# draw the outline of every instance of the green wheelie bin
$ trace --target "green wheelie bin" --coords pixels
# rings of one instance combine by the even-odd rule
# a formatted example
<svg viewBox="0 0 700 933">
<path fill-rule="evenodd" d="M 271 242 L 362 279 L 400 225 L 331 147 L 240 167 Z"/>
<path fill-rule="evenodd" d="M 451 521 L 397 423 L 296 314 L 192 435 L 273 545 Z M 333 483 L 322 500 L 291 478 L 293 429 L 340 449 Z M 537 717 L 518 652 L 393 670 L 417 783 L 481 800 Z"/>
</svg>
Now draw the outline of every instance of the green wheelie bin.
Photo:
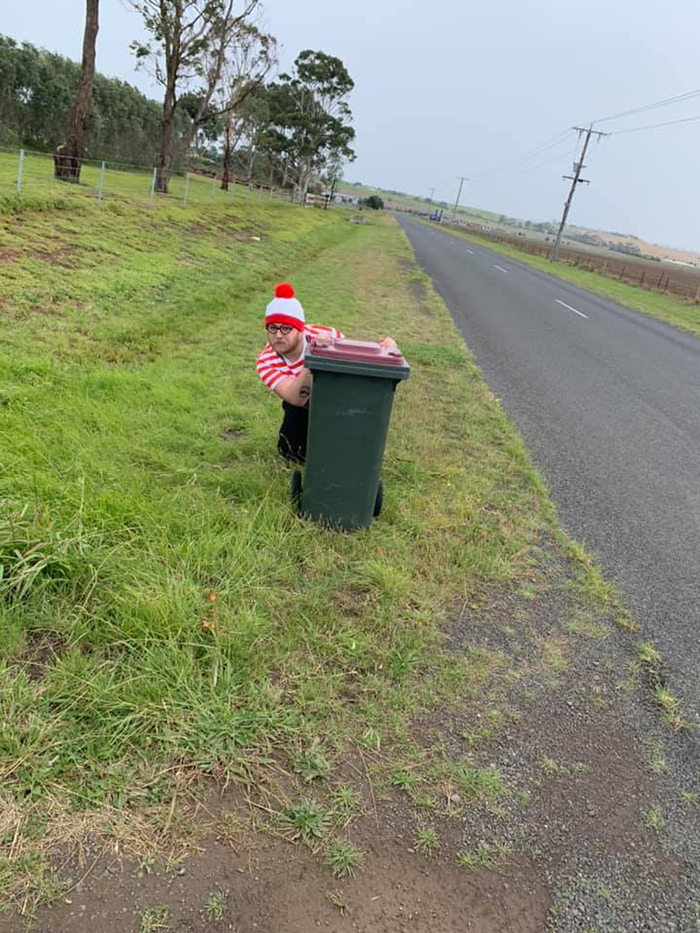
<svg viewBox="0 0 700 933">
<path fill-rule="evenodd" d="M 308 346 L 304 365 L 313 372 L 313 386 L 310 403 L 306 461 L 303 478 L 297 470 L 292 481 L 292 497 L 299 514 L 327 526 L 349 531 L 367 527 L 381 510 L 383 491 L 380 474 L 395 390 L 398 383 L 409 376 L 410 370 L 398 348 L 382 348 L 379 344 L 342 339 L 317 339 Z"/>
</svg>

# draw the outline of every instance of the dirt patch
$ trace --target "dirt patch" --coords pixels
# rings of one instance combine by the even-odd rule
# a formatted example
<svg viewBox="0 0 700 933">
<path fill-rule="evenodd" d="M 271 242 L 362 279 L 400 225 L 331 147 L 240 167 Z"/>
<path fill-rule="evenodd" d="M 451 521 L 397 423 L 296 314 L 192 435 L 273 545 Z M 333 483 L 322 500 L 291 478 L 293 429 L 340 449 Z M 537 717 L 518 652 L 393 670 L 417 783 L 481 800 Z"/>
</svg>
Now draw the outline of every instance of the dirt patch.
<svg viewBox="0 0 700 933">
<path fill-rule="evenodd" d="M 21 254 L 21 250 L 7 247 L 8 248 L 0 248 L 0 263 L 11 262 L 15 261 Z"/>
<path fill-rule="evenodd" d="M 244 436 L 245 432 L 241 429 L 229 428 L 222 432 L 219 436 L 221 439 L 227 442 L 233 442 L 238 440 Z"/>
<path fill-rule="evenodd" d="M 25 255 L 32 259 L 36 259 L 54 265 L 67 268 L 74 268 L 78 265 L 77 258 L 78 254 L 82 252 L 80 247 L 73 245 L 65 245 L 54 250 L 50 250 L 30 249 L 26 251 Z"/>
<path fill-rule="evenodd" d="M 42 679 L 46 672 L 47 667 L 63 654 L 65 648 L 65 644 L 61 636 L 52 632 L 43 632 L 33 640 L 30 650 L 27 668 L 27 677 L 33 681 Z"/>
<path fill-rule="evenodd" d="M 433 316 L 433 312 L 428 301 L 428 294 L 426 286 L 422 280 L 415 278 L 418 267 L 413 263 L 400 257 L 399 262 L 403 270 L 406 274 L 405 283 L 413 298 L 420 313 L 426 316 Z"/>
<path fill-rule="evenodd" d="M 351 930 L 366 933 L 436 933 L 463 933 L 541 933 L 549 904 L 548 894 L 531 867 L 523 861 L 511 877 L 490 871 L 466 872 L 444 857 L 428 858 L 412 850 L 410 826 L 379 810 L 380 832 L 373 819 L 364 819 L 351 835 L 363 850 L 368 868 L 349 879 L 337 880 L 310 850 L 267 837 L 259 839 L 251 850 L 238 852 L 214 835 L 205 840 L 198 855 L 170 868 L 153 870 L 110 853 L 87 852 L 87 868 L 73 863 L 64 868 L 63 876 L 70 890 L 51 908 L 41 911 L 32 929 L 41 933 L 92 933 L 96 930 L 118 930 L 122 933 L 138 933 L 148 913 L 167 916 L 167 930 L 177 933 L 233 930 L 243 933 L 304 933 L 319 928 L 344 933 Z M 218 901 L 222 917 L 211 916 Z"/>
</svg>

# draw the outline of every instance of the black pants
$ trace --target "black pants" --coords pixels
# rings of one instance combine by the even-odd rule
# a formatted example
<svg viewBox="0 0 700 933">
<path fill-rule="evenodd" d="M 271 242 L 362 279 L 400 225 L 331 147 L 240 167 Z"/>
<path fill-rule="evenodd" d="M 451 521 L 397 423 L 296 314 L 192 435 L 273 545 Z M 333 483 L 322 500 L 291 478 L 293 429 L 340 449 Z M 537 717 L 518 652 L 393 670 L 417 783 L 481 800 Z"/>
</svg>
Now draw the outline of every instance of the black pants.
<svg viewBox="0 0 700 933">
<path fill-rule="evenodd" d="M 307 435 L 308 427 L 308 406 L 295 406 L 283 401 L 284 418 L 279 432 L 278 453 L 290 462 L 304 464 L 306 456 Z"/>
</svg>

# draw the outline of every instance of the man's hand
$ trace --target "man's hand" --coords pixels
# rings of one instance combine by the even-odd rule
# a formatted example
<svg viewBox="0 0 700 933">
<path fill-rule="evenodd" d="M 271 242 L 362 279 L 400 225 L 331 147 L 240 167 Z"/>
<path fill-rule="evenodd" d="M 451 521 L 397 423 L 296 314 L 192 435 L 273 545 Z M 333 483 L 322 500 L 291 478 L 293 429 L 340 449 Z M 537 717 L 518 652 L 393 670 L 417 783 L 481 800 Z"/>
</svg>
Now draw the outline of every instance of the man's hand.
<svg viewBox="0 0 700 933">
<path fill-rule="evenodd" d="M 397 348 L 396 341 L 391 337 L 388 336 L 380 339 L 379 344 L 383 348 L 388 349 L 393 348 Z"/>
</svg>

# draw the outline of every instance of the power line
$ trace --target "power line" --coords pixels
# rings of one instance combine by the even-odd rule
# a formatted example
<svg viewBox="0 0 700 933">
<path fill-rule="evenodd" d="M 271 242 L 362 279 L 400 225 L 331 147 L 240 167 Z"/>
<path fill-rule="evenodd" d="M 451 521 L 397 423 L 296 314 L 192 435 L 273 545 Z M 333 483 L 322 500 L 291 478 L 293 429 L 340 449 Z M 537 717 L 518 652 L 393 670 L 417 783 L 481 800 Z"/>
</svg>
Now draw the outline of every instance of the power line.
<svg viewBox="0 0 700 933">
<path fill-rule="evenodd" d="M 649 125 L 616 131 L 611 131 L 609 135 L 619 135 L 627 133 L 631 133 L 649 129 L 653 129 L 663 127 L 700 120 L 700 115 L 693 117 Z"/>
<path fill-rule="evenodd" d="M 590 125 L 609 121 L 638 113 L 645 112 L 662 107 L 664 107 L 700 96 L 700 89 L 696 89 L 682 94 L 667 98 L 632 109 L 594 120 Z"/>
<path fill-rule="evenodd" d="M 499 172 L 517 162 L 525 161 L 550 149 L 557 145 L 568 134 L 569 130 L 565 130 L 541 144 L 505 162 L 498 166 L 483 173 L 471 176 L 472 180 L 488 176 Z"/>
<path fill-rule="evenodd" d="M 534 166 L 520 170 L 506 176 L 504 180 L 513 177 L 518 177 L 522 175 L 537 171 L 542 168 L 549 166 L 567 157 L 570 158 L 575 155 L 578 147 L 572 150 L 569 148 L 565 151 L 558 154 L 556 156 Z"/>
</svg>

